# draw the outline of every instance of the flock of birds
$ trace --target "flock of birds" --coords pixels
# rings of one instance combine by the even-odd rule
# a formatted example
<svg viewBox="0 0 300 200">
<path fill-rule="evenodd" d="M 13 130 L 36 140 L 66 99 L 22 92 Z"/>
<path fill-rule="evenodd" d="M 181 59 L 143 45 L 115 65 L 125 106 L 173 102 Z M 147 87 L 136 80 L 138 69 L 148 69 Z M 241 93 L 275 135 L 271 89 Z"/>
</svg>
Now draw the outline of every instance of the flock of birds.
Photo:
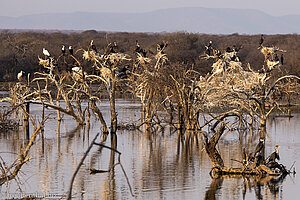
<svg viewBox="0 0 300 200">
<path fill-rule="evenodd" d="M 284 56 L 282 53 L 280 59 L 279 58 L 276 52 L 272 61 L 279 62 L 280 60 L 280 64 L 283 65 L 284 63 Z M 264 41 L 264 36 L 262 33 L 259 43 L 259 47 L 258 48 L 260 49 L 264 47 L 262 46 Z"/>
<path fill-rule="evenodd" d="M 119 51 L 119 47 L 117 43 L 117 42 L 114 41 L 113 43 L 109 43 L 105 49 L 105 50 L 104 54 L 107 55 L 113 53 L 118 53 Z M 143 57 L 146 57 L 146 51 L 140 47 L 140 45 L 136 39 L 136 46 L 135 51 L 136 53 L 140 53 Z M 119 74 L 119 77 L 124 78 L 126 75 L 126 71 L 128 70 L 129 66 L 126 66 L 116 70 Z M 53 60 L 53 58 L 51 56 L 51 55 L 47 49 L 43 48 L 42 51 L 43 54 L 45 58 L 45 60 Z M 97 55 L 98 55 L 98 51 L 95 44 L 94 45 L 94 40 L 92 40 L 91 39 L 89 48 Z M 22 79 L 25 74 L 25 72 L 21 70 L 17 75 L 17 80 L 22 83 Z M 66 46 L 64 45 L 62 45 L 61 52 L 64 57 L 67 53 Z M 69 55 L 73 56 L 74 55 L 74 51 L 73 46 L 69 46 L 68 49 Z M 78 73 L 80 72 L 80 67 L 76 66 L 72 68 L 72 70 L 73 72 Z"/>
<path fill-rule="evenodd" d="M 280 168 L 281 166 L 276 161 L 280 160 L 279 153 L 279 147 L 277 144 L 275 147 L 275 151 L 265 160 L 264 161 L 263 152 L 263 147 L 265 146 L 263 137 L 261 138 L 258 143 L 254 152 L 254 153 L 248 155 L 244 150 L 243 155 L 243 162 L 241 162 L 245 165 L 248 165 L 250 161 L 254 162 L 252 161 L 256 160 L 256 166 L 258 166 L 261 164 L 265 164 L 271 169 Z M 212 46 L 213 42 L 209 41 L 207 45 L 205 47 L 205 54 L 209 57 L 225 58 L 227 54 L 232 62 L 233 61 L 239 62 L 239 58 L 235 54 L 243 47 L 236 47 L 234 44 L 233 48 L 227 47 L 223 54 L 218 50 L 213 49 Z M 274 57 L 272 61 L 279 62 L 282 66 L 284 59 L 283 54 L 281 54 L 280 60 L 276 53 L 273 54 Z M 263 48 L 264 39 L 264 35 L 262 34 L 260 38 L 259 45 L 258 49 Z M 274 49 L 274 53 L 275 52 L 279 49 Z M 270 59 L 271 55 L 270 57 L 267 59 Z"/>
<path fill-rule="evenodd" d="M 242 47 L 243 46 L 237 47 L 234 44 L 232 48 L 228 47 L 226 49 L 224 54 L 220 53 L 222 52 L 218 50 L 214 50 L 212 47 L 213 42 L 210 40 L 206 46 L 205 44 L 205 54 L 209 56 L 215 56 L 219 58 L 224 58 L 224 55 L 229 54 L 233 54 L 231 55 L 230 56 L 232 61 L 236 61 L 239 62 L 240 60 L 236 55 L 236 54 Z M 278 62 L 282 65 L 284 64 L 284 56 L 282 53 L 279 59 L 277 53 L 274 53 L 274 57 L 271 60 L 271 61 Z M 262 49 L 263 47 L 264 39 L 264 35 L 262 34 L 259 41 L 259 47 L 257 48 Z M 279 49 L 271 48 L 274 52 L 275 52 Z M 267 49 L 269 49 L 268 47 Z M 269 60 L 269 57 L 268 58 Z"/>
<path fill-rule="evenodd" d="M 244 166 L 248 166 L 249 162 L 249 161 L 257 163 L 256 164 L 256 166 L 263 164 L 270 168 L 270 169 L 281 168 L 280 164 L 277 163 L 279 162 L 276 162 L 280 160 L 279 151 L 279 149 L 277 149 L 281 146 L 277 145 L 274 147 L 275 151 L 269 155 L 265 160 L 263 154 L 264 151 L 265 141 L 262 137 L 261 139 L 260 137 L 259 142 L 256 147 L 254 153 L 250 153 L 249 156 L 244 149 L 242 156 L 243 158 L 243 162 L 242 162 Z"/>
</svg>

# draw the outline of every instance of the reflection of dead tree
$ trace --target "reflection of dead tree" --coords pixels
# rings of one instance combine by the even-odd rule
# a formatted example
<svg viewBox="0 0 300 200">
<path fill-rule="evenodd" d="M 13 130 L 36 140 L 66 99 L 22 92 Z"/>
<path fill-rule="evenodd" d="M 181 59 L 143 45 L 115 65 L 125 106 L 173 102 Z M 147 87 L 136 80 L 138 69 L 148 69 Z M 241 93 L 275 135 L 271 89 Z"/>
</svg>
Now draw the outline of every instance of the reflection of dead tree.
<svg viewBox="0 0 300 200">
<path fill-rule="evenodd" d="M 101 147 L 106 148 L 112 151 L 112 154 L 117 153 L 118 153 L 118 162 L 110 166 L 110 168 L 108 171 L 108 172 L 113 169 L 116 165 L 120 165 L 123 173 L 127 181 L 130 191 L 131 195 L 134 196 L 132 190 L 131 186 L 130 184 L 126 173 L 120 159 L 121 153 L 117 149 L 109 147 L 100 143 L 97 143 L 95 142 L 100 133 L 98 133 L 94 138 L 86 151 L 80 161 L 71 179 L 71 180 L 67 194 L 67 199 L 71 199 L 72 197 L 72 191 L 73 183 L 78 172 L 88 154 L 93 146 L 94 145 L 100 146 Z M 112 137 L 116 137 L 116 135 L 114 133 Z"/>
<path fill-rule="evenodd" d="M 14 130 L 18 130 L 19 126 L 19 122 L 18 124 L 17 120 L 12 119 L 13 109 L 14 111 L 14 109 L 7 106 L 0 106 L 2 107 L 0 111 L 0 131 Z M 4 99 L 0 99 L 0 103 L 2 101 L 4 101 Z"/>
<path fill-rule="evenodd" d="M 209 188 L 205 193 L 205 198 L 203 199 L 208 200 L 212 200 L 219 199 L 216 196 L 218 190 L 220 190 L 223 184 L 224 179 L 222 177 L 220 178 L 213 178 Z"/>
<path fill-rule="evenodd" d="M 4 183 L 9 181 L 15 178 L 18 174 L 21 169 L 22 166 L 32 158 L 27 156 L 29 155 L 28 154 L 30 149 L 34 143 L 37 136 L 43 128 L 44 126 L 45 121 L 42 121 L 39 127 L 35 129 L 35 130 L 30 139 L 28 144 L 27 145 L 24 150 L 22 148 L 21 150 L 19 159 L 14 162 L 10 167 L 7 167 L 4 162 L 0 163 L 1 165 L 1 169 L 2 173 L 0 179 L 0 185 L 4 184 Z"/>
</svg>

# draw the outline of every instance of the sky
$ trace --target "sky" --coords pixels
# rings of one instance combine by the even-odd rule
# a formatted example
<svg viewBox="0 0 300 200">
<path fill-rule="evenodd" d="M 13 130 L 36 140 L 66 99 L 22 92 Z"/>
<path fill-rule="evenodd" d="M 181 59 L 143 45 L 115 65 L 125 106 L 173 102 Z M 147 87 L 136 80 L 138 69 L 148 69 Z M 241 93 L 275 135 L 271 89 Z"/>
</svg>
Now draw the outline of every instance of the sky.
<svg viewBox="0 0 300 200">
<path fill-rule="evenodd" d="M 46 13 L 68 13 L 81 11 L 82 12 L 121 12 L 126 13 L 135 12 L 146 12 L 155 10 L 168 8 L 189 7 L 223 8 L 231 8 L 254 9 L 259 10 L 271 15 L 276 16 L 288 15 L 295 14 L 300 15 L 300 0 L 224 0 L 104 0 L 31 0 L 0 0 L 0 16 L 17 16 Z"/>
</svg>

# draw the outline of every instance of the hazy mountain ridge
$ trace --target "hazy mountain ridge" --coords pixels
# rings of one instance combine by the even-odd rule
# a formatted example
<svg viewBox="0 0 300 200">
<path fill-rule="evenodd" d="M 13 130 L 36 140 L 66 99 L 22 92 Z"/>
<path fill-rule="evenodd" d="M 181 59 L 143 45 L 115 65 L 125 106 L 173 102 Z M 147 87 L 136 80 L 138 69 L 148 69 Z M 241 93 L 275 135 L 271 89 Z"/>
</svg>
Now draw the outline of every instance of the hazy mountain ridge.
<svg viewBox="0 0 300 200">
<path fill-rule="evenodd" d="M 85 30 L 92 29 L 102 31 L 116 31 L 139 32 L 170 32 L 181 31 L 216 34 L 228 34 L 232 33 L 251 34 L 265 33 L 266 34 L 291 33 L 300 33 L 300 28 L 299 23 L 300 19 L 300 15 L 272 16 L 260 11 L 248 9 L 228 9 L 198 8 L 175 8 L 165 9 L 144 13 L 91 13 L 81 12 L 61 14 L 45 14 L 31 15 L 19 17 L 0 17 L 0 29 L 48 29 L 71 30 Z"/>
</svg>

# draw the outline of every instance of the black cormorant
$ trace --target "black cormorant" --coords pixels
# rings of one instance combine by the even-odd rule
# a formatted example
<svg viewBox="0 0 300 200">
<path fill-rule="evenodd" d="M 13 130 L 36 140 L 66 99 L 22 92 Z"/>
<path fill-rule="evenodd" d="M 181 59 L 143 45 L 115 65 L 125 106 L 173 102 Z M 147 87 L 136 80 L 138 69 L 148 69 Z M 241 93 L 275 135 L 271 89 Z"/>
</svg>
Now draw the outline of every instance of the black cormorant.
<svg viewBox="0 0 300 200">
<path fill-rule="evenodd" d="M 212 41 L 208 41 L 210 42 L 204 47 L 206 48 L 205 52 L 209 57 L 211 55 L 211 51 Z"/>
<path fill-rule="evenodd" d="M 111 51 L 109 52 L 114 53 L 118 53 L 119 49 L 118 45 L 116 41 L 114 41 L 113 46 L 112 44 Z"/>
<path fill-rule="evenodd" d="M 97 49 L 95 45 L 94 46 L 94 42 L 95 41 L 91 40 L 90 45 L 92 50 L 96 53 L 97 53 Z"/>
<path fill-rule="evenodd" d="M 211 39 L 207 45 L 208 49 L 209 48 L 212 46 L 212 42 Z"/>
<path fill-rule="evenodd" d="M 122 79 L 125 78 L 127 78 L 127 73 L 126 72 L 129 68 L 129 67 L 127 64 L 126 66 L 119 68 L 116 69 L 117 74 L 118 72 L 118 77 Z"/>
<path fill-rule="evenodd" d="M 143 57 L 146 57 L 146 51 L 145 50 L 141 48 L 140 43 L 139 45 L 138 40 L 136 40 L 136 44 L 135 51 L 137 53 L 139 53 L 143 55 Z"/>
<path fill-rule="evenodd" d="M 264 35 L 262 34 L 260 39 L 259 46 L 260 47 L 261 47 L 264 41 Z"/>
<path fill-rule="evenodd" d="M 260 137 L 259 142 L 256 147 L 254 155 L 255 156 L 260 153 L 264 146 L 264 140 L 265 139 L 261 138 Z"/>
<path fill-rule="evenodd" d="M 274 59 L 276 62 L 279 61 L 279 58 L 277 54 L 275 54 L 275 58 Z"/>
<path fill-rule="evenodd" d="M 281 54 L 281 57 L 280 62 L 282 66 L 284 63 L 284 59 L 283 54 Z"/>
<path fill-rule="evenodd" d="M 232 51 L 230 47 L 227 47 L 226 50 L 226 52 L 231 53 L 229 52 L 233 52 Z"/>
<path fill-rule="evenodd" d="M 66 52 L 65 47 L 63 44 L 61 50 L 63 55 L 65 55 Z"/>
<path fill-rule="evenodd" d="M 276 145 L 275 147 L 275 151 L 270 155 L 268 163 L 269 162 L 274 162 L 277 160 L 275 159 L 280 160 L 279 154 L 279 150 L 277 149 L 281 146 Z"/>
<path fill-rule="evenodd" d="M 71 46 L 69 46 L 69 51 L 70 55 L 73 55 L 73 47 Z"/>
</svg>

